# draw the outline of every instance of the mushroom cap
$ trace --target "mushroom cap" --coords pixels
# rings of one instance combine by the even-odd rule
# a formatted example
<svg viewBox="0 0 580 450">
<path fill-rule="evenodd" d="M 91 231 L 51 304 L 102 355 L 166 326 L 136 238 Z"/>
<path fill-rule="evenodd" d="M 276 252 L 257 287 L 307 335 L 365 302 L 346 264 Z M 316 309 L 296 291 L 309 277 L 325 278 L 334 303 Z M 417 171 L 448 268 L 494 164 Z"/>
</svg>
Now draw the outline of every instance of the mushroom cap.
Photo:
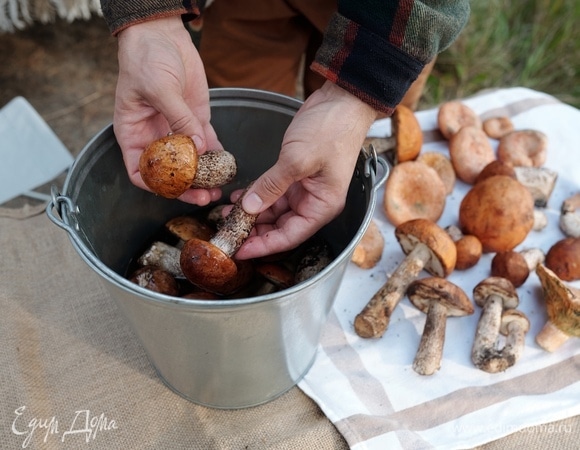
<svg viewBox="0 0 580 450">
<path fill-rule="evenodd" d="M 487 297 L 493 294 L 502 298 L 504 309 L 515 308 L 519 305 L 519 298 L 515 288 L 509 280 L 505 278 L 492 276 L 483 280 L 474 287 L 473 292 L 473 299 L 478 306 L 483 307 L 486 301 Z"/>
<path fill-rule="evenodd" d="M 432 168 L 437 172 L 444 184 L 446 194 L 448 195 L 453 191 L 457 178 L 452 164 L 450 160 L 447 156 L 439 152 L 432 151 L 428 152 L 423 152 L 419 154 L 416 160 L 425 164 Z"/>
<path fill-rule="evenodd" d="M 580 279 L 580 238 L 568 237 L 556 242 L 547 252 L 545 260 L 545 266 L 554 272 L 561 280 L 568 281 L 574 281 Z"/>
<path fill-rule="evenodd" d="M 487 165 L 496 159 L 494 151 L 487 136 L 480 127 L 473 126 L 464 126 L 449 138 L 449 152 L 451 161 L 456 174 L 459 179 L 469 184 L 473 184 L 480 173 Z"/>
<path fill-rule="evenodd" d="M 509 251 L 495 253 L 491 263 L 491 276 L 500 277 L 508 279 L 516 288 L 524 284 L 528 277 L 530 272 L 528 265 L 523 255 L 519 252 L 511 250 Z"/>
<path fill-rule="evenodd" d="M 391 118 L 392 133 L 396 141 L 396 155 L 395 164 L 407 161 L 414 160 L 420 152 L 423 142 L 423 134 L 418 121 L 413 111 L 405 105 L 399 104 L 396 108 Z"/>
<path fill-rule="evenodd" d="M 476 184 L 469 190 L 460 203 L 459 212 L 459 220 L 460 226 L 464 233 L 475 235 L 482 243 L 484 252 L 497 252 L 511 250 L 523 241 L 531 230 L 534 224 L 534 200 L 529 190 L 516 180 L 504 175 L 495 175 Z"/>
<path fill-rule="evenodd" d="M 181 240 L 186 241 L 194 237 L 203 240 L 210 240 L 215 232 L 213 228 L 196 217 L 190 216 L 179 216 L 173 218 L 166 222 L 165 226 L 169 232 Z"/>
<path fill-rule="evenodd" d="M 429 249 L 431 256 L 425 265 L 425 270 L 434 275 L 440 277 L 447 277 L 455 268 L 457 254 L 455 244 L 447 232 L 435 223 L 426 219 L 415 219 L 403 223 L 395 228 L 395 236 L 405 254 L 410 253 L 416 245 L 420 243 L 424 244 Z"/>
<path fill-rule="evenodd" d="M 474 184 L 476 184 L 485 179 L 495 175 L 503 175 L 508 176 L 514 179 L 517 179 L 516 171 L 510 163 L 505 162 L 497 160 L 493 160 L 483 168 L 476 178 Z"/>
<path fill-rule="evenodd" d="M 272 283 L 277 287 L 281 289 L 286 289 L 294 284 L 294 272 L 281 263 L 271 262 L 263 262 L 256 265 L 255 269 L 257 273 Z"/>
<path fill-rule="evenodd" d="M 475 235 L 465 235 L 455 242 L 457 253 L 456 270 L 466 270 L 476 265 L 480 261 L 483 250 L 481 242 Z"/>
<path fill-rule="evenodd" d="M 407 290 L 407 295 L 412 304 L 424 313 L 428 313 L 431 301 L 436 301 L 445 306 L 447 316 L 464 316 L 474 314 L 474 309 L 473 305 L 466 294 L 460 287 L 441 277 L 428 277 L 413 281 L 409 286 Z"/>
<path fill-rule="evenodd" d="M 566 236 L 571 237 L 580 238 L 580 192 L 579 192 L 562 201 L 561 212 L 559 223 L 560 228 Z"/>
<path fill-rule="evenodd" d="M 517 130 L 507 134 L 500 139 L 497 150 L 497 156 L 499 160 L 511 163 L 514 166 L 537 167 L 542 167 L 546 160 L 548 141 L 547 136 L 543 133 L 537 130 Z"/>
<path fill-rule="evenodd" d="M 186 278 L 195 285 L 207 291 L 218 293 L 222 293 L 223 286 L 230 282 L 236 275 L 238 270 L 236 264 L 233 259 L 229 257 L 218 247 L 207 241 L 195 238 L 186 241 L 180 254 L 180 266 Z"/>
<path fill-rule="evenodd" d="M 580 337 L 580 290 L 568 286 L 552 271 L 541 263 L 535 269 L 541 283 L 548 317 L 553 324 L 564 333 L 570 336 Z"/>
<path fill-rule="evenodd" d="M 482 128 L 482 122 L 478 115 L 469 107 L 465 104 L 459 101 L 450 101 L 442 104 L 439 109 L 437 118 L 439 130 L 446 139 L 450 139 L 451 136 L 459 131 L 463 126 L 474 126 L 478 128 Z"/>
<path fill-rule="evenodd" d="M 375 221 L 371 220 L 368 227 L 360 241 L 355 248 L 351 257 L 351 261 L 358 266 L 364 269 L 369 269 L 375 267 L 382 257 L 384 246 L 384 237 L 379 227 Z"/>
<path fill-rule="evenodd" d="M 522 328 L 526 334 L 530 327 L 530 323 L 526 315 L 522 312 L 518 310 L 514 309 L 505 309 L 502 314 L 500 328 L 500 334 L 507 335 L 509 331 L 509 325 L 514 322 L 519 323 L 521 328 Z"/>
<path fill-rule="evenodd" d="M 198 156 L 197 149 L 191 137 L 179 134 L 172 134 L 156 140 L 147 145 L 140 157 L 139 164 L 139 171 L 144 182 L 151 191 L 166 198 L 176 198 L 189 189 L 195 177 L 198 164 Z"/>
<path fill-rule="evenodd" d="M 167 295 L 177 296 L 179 292 L 178 284 L 173 275 L 163 269 L 153 266 L 144 266 L 137 269 L 131 276 L 129 280 L 136 284 L 149 290 Z"/>
<path fill-rule="evenodd" d="M 389 221 L 395 226 L 412 219 L 423 218 L 436 222 L 442 215 L 446 200 L 446 190 L 443 182 L 435 170 L 423 163 L 415 161 L 408 161 L 395 165 L 386 181 L 383 202 L 384 211 Z"/>
<path fill-rule="evenodd" d="M 514 130 L 514 125 L 510 118 L 506 116 L 499 116 L 495 117 L 491 117 L 487 119 L 483 120 L 482 127 L 485 133 L 491 138 L 495 139 L 499 139 L 508 133 Z"/>
</svg>

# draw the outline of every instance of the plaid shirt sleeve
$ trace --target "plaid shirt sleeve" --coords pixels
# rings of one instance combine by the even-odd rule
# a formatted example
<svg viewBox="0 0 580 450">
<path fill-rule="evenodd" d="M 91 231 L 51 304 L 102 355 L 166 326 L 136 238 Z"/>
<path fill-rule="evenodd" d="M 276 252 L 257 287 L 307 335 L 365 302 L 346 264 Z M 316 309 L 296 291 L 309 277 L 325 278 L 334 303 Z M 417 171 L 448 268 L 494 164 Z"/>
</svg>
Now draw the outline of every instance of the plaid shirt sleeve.
<svg viewBox="0 0 580 450">
<path fill-rule="evenodd" d="M 198 16 L 203 8 L 207 0 L 149 0 L 135 1 L 113 0 L 101 0 L 101 9 L 105 20 L 112 34 L 116 35 L 124 29 L 134 24 L 154 19 L 179 15 L 183 18 L 184 21 L 192 20 Z"/>
<path fill-rule="evenodd" d="M 339 0 L 337 12 L 331 20 L 321 46 L 311 67 L 315 71 L 372 106 L 376 109 L 390 115 L 425 65 L 455 40 L 467 22 L 470 13 L 469 0 L 421 0 Z"/>
</svg>

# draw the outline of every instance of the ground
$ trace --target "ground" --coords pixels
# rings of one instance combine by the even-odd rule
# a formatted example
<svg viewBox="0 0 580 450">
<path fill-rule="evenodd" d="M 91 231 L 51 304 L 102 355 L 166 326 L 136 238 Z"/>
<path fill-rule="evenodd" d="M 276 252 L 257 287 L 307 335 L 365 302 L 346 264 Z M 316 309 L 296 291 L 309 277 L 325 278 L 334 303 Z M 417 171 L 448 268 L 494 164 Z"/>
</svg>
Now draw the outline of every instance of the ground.
<svg viewBox="0 0 580 450">
<path fill-rule="evenodd" d="M 35 25 L 23 31 L 0 34 L 0 104 L 0 108 L 17 96 L 25 97 L 45 120 L 72 154 L 76 155 L 94 135 L 111 123 L 117 74 L 116 39 L 111 36 L 102 18 L 96 17 L 88 21 L 78 21 L 71 23 L 61 21 L 48 25 Z"/>
</svg>

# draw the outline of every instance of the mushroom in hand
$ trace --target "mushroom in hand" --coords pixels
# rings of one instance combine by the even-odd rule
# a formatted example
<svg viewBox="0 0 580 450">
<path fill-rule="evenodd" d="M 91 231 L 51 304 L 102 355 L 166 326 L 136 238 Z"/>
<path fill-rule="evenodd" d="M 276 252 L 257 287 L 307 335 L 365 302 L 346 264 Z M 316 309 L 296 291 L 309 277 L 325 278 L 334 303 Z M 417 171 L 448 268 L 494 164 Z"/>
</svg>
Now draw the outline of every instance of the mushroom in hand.
<svg viewBox="0 0 580 450">
<path fill-rule="evenodd" d="M 479 306 L 483 308 L 476 328 L 475 337 L 472 348 L 471 359 L 475 366 L 484 371 L 493 372 L 495 364 L 494 360 L 497 356 L 496 342 L 500 332 L 502 312 L 506 309 L 513 309 L 517 307 L 519 303 L 519 298 L 513 285 L 509 280 L 499 277 L 490 277 L 485 279 L 476 285 L 473 291 L 473 296 L 475 303 Z"/>
<path fill-rule="evenodd" d="M 230 212 L 226 217 L 223 225 L 209 241 L 193 238 L 185 242 L 181 252 L 180 265 L 184 275 L 193 284 L 207 291 L 224 294 L 224 288 L 231 289 L 230 282 L 235 278 L 238 270 L 236 263 L 232 258 L 248 237 L 255 223 L 257 215 L 249 214 L 244 211 L 241 204 L 243 198 L 243 194 L 234 205 Z"/>
<path fill-rule="evenodd" d="M 580 337 L 580 290 L 571 286 L 567 286 L 556 274 L 544 265 L 541 264 L 535 269 L 541 283 L 548 316 L 548 320 L 542 329 L 536 336 L 536 343 L 545 350 L 551 352 L 555 351 L 571 337 Z"/>
<path fill-rule="evenodd" d="M 447 316 L 466 316 L 474 313 L 473 305 L 461 288 L 443 278 L 437 277 L 429 277 L 413 281 L 409 286 L 407 294 L 412 304 L 427 315 L 422 336 L 413 364 L 413 368 L 419 375 L 432 375 L 440 368 L 445 338 Z"/>
<path fill-rule="evenodd" d="M 139 171 L 144 182 L 151 191 L 166 198 L 177 198 L 190 188 L 202 188 L 207 189 L 222 186 L 233 179 L 237 171 L 236 161 L 232 154 L 224 150 L 210 151 L 198 156 L 196 147 L 192 139 L 188 136 L 177 134 L 171 134 L 150 143 L 141 154 L 139 162 Z"/>
<path fill-rule="evenodd" d="M 392 312 L 406 293 L 408 286 L 416 279 L 420 272 L 424 269 L 433 275 L 444 278 L 448 276 L 454 269 L 456 261 L 456 249 L 453 241 L 446 231 L 433 222 L 426 219 L 416 219 L 402 223 L 395 228 L 395 236 L 406 256 L 388 280 L 373 296 L 360 313 L 356 316 L 354 324 L 355 331 L 360 337 L 371 338 L 381 337 L 387 329 Z"/>
</svg>

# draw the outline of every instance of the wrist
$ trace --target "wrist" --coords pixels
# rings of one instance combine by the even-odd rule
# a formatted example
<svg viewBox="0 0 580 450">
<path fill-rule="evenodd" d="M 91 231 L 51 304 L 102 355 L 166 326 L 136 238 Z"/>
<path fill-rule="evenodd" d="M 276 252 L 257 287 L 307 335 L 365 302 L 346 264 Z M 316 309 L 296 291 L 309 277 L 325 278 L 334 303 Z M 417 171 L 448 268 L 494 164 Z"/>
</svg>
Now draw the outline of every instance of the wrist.
<svg viewBox="0 0 580 450">
<path fill-rule="evenodd" d="M 351 93 L 332 82 L 327 80 L 320 89 L 321 92 L 326 98 L 344 103 L 352 113 L 353 117 L 357 117 L 362 120 L 368 123 L 369 127 L 376 119 L 379 112 L 370 105 Z"/>
</svg>

